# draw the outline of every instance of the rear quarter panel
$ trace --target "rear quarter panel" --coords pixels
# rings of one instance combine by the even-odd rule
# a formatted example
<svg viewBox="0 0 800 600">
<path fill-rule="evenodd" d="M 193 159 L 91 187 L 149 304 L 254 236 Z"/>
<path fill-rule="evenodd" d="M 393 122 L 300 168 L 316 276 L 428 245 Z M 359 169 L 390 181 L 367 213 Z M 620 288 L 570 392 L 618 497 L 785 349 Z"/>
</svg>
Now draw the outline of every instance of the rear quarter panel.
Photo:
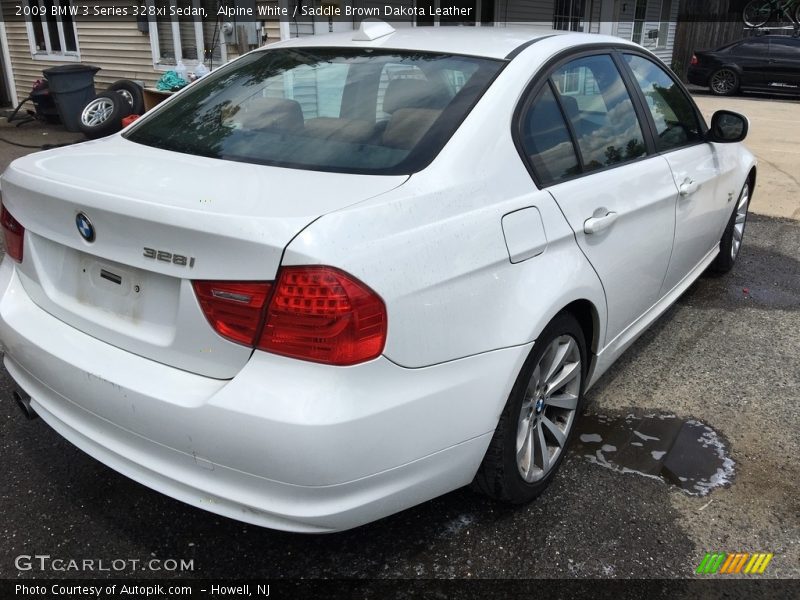
<svg viewBox="0 0 800 600">
<path fill-rule="evenodd" d="M 354 274 L 381 295 L 387 305 L 389 325 L 385 356 L 404 367 L 420 367 L 532 341 L 559 310 L 574 300 L 587 299 L 595 306 L 602 328 L 606 318 L 605 300 L 599 279 L 575 242 L 574 233 L 549 193 L 536 188 L 511 139 L 511 120 L 516 103 L 535 69 L 526 61 L 513 61 L 493 84 L 434 162 L 399 188 L 372 200 L 321 217 L 296 237 L 287 248 L 282 264 L 330 264 Z M 543 253 L 517 264 L 511 264 L 501 225 L 503 215 L 534 205 L 541 214 L 547 243 Z"/>
</svg>

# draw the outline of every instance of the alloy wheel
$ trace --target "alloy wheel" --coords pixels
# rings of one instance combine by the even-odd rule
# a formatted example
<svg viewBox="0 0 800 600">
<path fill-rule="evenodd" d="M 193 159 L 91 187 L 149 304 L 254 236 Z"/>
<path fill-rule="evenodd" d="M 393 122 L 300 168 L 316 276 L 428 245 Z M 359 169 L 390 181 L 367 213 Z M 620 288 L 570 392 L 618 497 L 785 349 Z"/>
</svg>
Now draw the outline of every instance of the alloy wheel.
<svg viewBox="0 0 800 600">
<path fill-rule="evenodd" d="M 711 79 L 710 84 L 713 91 L 719 94 L 724 95 L 730 94 L 736 89 L 737 81 L 737 77 L 735 73 L 729 69 L 720 69 L 719 71 L 715 72 Z"/>
<path fill-rule="evenodd" d="M 731 246 L 731 258 L 735 260 L 741 248 L 746 221 L 749 203 L 749 186 L 745 185 L 743 189 L 737 206 L 735 219 L 733 229 L 733 234 Z"/>
<path fill-rule="evenodd" d="M 111 99 L 104 97 L 98 97 L 90 102 L 83 110 L 81 114 L 81 121 L 84 125 L 91 126 L 96 126 L 101 124 L 109 118 L 114 109 L 114 105 Z"/>
<path fill-rule="evenodd" d="M 581 388 L 582 370 L 580 349 L 575 339 L 569 335 L 562 335 L 553 340 L 543 353 L 535 367 L 526 389 L 518 421 L 516 441 L 516 456 L 519 473 L 527 483 L 533 483 L 546 477 L 556 463 L 565 446 L 576 417 Z"/>
<path fill-rule="evenodd" d="M 120 88 L 122 89 L 116 89 L 115 91 L 122 96 L 125 100 L 131 107 L 133 110 L 134 104 L 134 98 L 130 91 Z"/>
</svg>

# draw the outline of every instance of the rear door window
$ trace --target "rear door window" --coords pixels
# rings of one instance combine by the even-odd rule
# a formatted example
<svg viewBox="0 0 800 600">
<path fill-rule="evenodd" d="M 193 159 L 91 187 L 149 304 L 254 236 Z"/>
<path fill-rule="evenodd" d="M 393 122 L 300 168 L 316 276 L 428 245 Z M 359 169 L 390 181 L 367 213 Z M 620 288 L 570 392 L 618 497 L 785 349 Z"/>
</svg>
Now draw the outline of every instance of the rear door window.
<svg viewBox="0 0 800 600">
<path fill-rule="evenodd" d="M 578 58 L 557 69 L 551 77 L 559 102 L 568 119 L 577 144 L 584 171 L 591 171 L 634 160 L 646 154 L 645 138 L 630 96 L 622 78 L 610 55 L 599 55 Z"/>
<path fill-rule="evenodd" d="M 743 56 L 765 56 L 768 54 L 769 42 L 765 39 L 755 39 L 751 40 L 747 40 L 731 48 L 731 52 L 736 55 Z"/>
</svg>

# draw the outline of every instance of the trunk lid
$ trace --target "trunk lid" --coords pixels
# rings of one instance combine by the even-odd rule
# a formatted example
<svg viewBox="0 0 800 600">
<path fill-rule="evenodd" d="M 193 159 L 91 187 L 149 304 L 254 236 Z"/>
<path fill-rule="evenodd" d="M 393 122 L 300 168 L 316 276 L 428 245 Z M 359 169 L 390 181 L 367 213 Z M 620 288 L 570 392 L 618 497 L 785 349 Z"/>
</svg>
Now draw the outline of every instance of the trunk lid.
<svg viewBox="0 0 800 600">
<path fill-rule="evenodd" d="M 294 236 L 319 216 L 389 191 L 406 181 L 406 176 L 371 176 L 329 173 L 262 166 L 180 154 L 138 144 L 116 137 L 30 155 L 14 162 L 2 176 L 3 203 L 26 230 L 24 260 L 17 268 L 25 289 L 42 309 L 92 336 L 145 357 L 189 371 L 217 378 L 232 378 L 248 360 L 253 350 L 216 335 L 201 311 L 190 280 L 274 280 L 284 249 Z M 91 243 L 81 236 L 75 220 L 81 213 L 88 218 L 96 235 Z"/>
</svg>

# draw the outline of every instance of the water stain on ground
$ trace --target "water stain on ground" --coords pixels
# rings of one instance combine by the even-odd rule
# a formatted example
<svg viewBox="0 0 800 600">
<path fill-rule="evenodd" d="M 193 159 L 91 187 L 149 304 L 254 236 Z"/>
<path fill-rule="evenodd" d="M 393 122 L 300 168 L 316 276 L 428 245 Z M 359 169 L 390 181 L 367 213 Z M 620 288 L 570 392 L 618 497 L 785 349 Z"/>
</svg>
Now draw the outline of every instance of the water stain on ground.
<svg viewBox="0 0 800 600">
<path fill-rule="evenodd" d="M 639 414 L 630 413 L 619 415 L 585 414 L 578 423 L 573 450 L 583 455 L 591 462 L 621 473 L 630 473 L 665 481 L 678 487 L 689 495 L 704 496 L 715 488 L 729 484 L 734 476 L 734 461 L 728 457 L 727 442 L 708 425 L 693 419 L 683 419 L 667 414 Z"/>
</svg>

